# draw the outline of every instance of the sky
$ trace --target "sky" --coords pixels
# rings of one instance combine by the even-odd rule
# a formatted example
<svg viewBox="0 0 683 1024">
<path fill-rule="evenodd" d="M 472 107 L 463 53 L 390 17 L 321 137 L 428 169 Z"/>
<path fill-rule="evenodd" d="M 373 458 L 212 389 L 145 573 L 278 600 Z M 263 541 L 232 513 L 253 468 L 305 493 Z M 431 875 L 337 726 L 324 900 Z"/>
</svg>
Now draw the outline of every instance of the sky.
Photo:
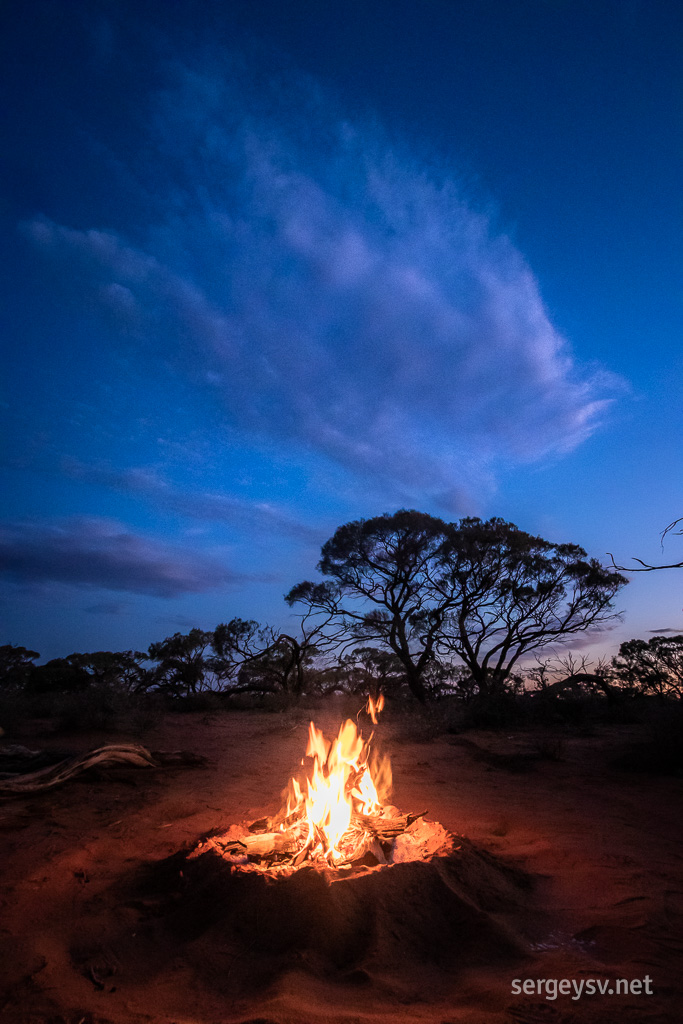
<svg viewBox="0 0 683 1024">
<path fill-rule="evenodd" d="M 444 518 L 499 516 L 551 541 L 577 543 L 602 561 L 680 561 L 683 539 L 659 534 L 683 509 L 683 8 L 673 0 L 290 0 L 201 0 L 193 5 L 105 0 L 63 4 L 26 0 L 5 10 L 1 67 L 4 121 L 0 203 L 3 372 L 0 548 L 2 641 L 31 647 L 45 659 L 77 651 L 143 649 L 162 637 L 242 616 L 275 625 L 292 624 L 283 596 L 297 581 L 314 578 L 321 545 L 341 523 L 409 506 Z M 636 573 L 616 600 L 623 617 L 605 634 L 580 638 L 574 647 L 597 657 L 630 637 L 683 631 L 683 572 Z"/>
</svg>

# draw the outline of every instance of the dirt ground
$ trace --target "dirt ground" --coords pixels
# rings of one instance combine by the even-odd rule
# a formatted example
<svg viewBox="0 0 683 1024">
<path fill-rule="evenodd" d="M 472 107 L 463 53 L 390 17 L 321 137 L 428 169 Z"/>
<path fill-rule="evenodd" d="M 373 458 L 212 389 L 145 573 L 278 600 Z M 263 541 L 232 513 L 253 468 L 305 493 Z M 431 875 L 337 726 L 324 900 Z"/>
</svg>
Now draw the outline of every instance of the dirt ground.
<svg viewBox="0 0 683 1024">
<path fill-rule="evenodd" d="M 183 852 L 209 831 L 276 811 L 280 792 L 304 753 L 308 717 L 304 711 L 285 715 L 245 712 L 168 716 L 142 740 L 151 750 L 190 750 L 210 757 L 210 767 L 161 770 L 116 769 L 77 779 L 50 793 L 0 802 L 0 1021 L 4 1024 L 348 1024 L 456 1024 L 676 1023 L 683 1020 L 683 781 L 628 773 L 608 767 L 615 753 L 629 737 L 629 727 L 612 727 L 541 750 L 533 734 L 470 733 L 423 742 L 406 739 L 405 723 L 382 723 L 384 743 L 392 757 L 395 804 L 404 811 L 423 810 L 463 840 L 452 861 L 431 874 L 387 868 L 351 889 L 300 880 L 273 912 L 267 902 L 220 894 L 220 881 L 185 878 Z M 546 981 L 645 981 L 639 994 L 553 994 Z M 88 749 L 113 739 L 99 735 L 45 736 L 36 731 L 16 740 L 34 748 Z M 315 720 L 330 730 L 336 714 L 329 710 Z M 343 956 L 338 954 L 338 929 L 347 929 Z M 316 930 L 302 933 L 309 915 L 316 916 Z M 533 995 L 521 986 L 533 980 Z"/>
</svg>

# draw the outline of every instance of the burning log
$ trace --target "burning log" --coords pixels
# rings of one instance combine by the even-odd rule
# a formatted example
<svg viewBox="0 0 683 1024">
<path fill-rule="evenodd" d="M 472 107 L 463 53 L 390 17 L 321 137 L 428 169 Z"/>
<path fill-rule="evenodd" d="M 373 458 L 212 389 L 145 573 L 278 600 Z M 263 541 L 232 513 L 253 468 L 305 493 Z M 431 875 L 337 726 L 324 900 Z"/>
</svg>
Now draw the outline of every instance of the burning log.
<svg viewBox="0 0 683 1024">
<path fill-rule="evenodd" d="M 275 832 L 277 833 L 265 833 L 257 835 L 247 835 L 240 839 L 236 839 L 228 842 L 222 847 L 226 852 L 265 859 L 274 854 L 281 854 L 296 853 L 299 846 L 298 837 L 291 833 Z"/>
<path fill-rule="evenodd" d="M 256 820 L 248 825 L 249 832 L 256 833 L 272 832 L 278 829 L 286 831 L 298 821 L 300 817 L 298 810 L 290 814 L 286 814 L 285 810 L 281 809 L 277 814 L 271 817 L 265 817 Z"/>
<path fill-rule="evenodd" d="M 244 835 L 238 838 L 212 838 L 208 843 L 218 849 L 222 855 L 237 859 L 245 857 L 254 860 L 299 866 L 306 859 L 314 859 L 310 852 L 320 845 L 323 837 L 318 830 L 314 830 L 313 835 L 308 838 L 300 829 L 283 832 L 274 832 Z M 390 844 L 419 816 L 405 815 L 389 824 L 368 830 L 354 826 L 342 838 L 340 845 L 341 851 L 349 851 L 342 856 L 345 863 L 354 863 L 365 855 L 370 847 Z"/>
<path fill-rule="evenodd" d="M 352 815 L 351 824 L 351 830 L 360 833 L 366 833 L 381 841 L 389 841 L 406 831 L 412 823 L 427 814 L 427 810 L 417 813 L 411 813 L 394 817 L 385 817 L 381 815 L 370 816 L 359 814 Z"/>
</svg>

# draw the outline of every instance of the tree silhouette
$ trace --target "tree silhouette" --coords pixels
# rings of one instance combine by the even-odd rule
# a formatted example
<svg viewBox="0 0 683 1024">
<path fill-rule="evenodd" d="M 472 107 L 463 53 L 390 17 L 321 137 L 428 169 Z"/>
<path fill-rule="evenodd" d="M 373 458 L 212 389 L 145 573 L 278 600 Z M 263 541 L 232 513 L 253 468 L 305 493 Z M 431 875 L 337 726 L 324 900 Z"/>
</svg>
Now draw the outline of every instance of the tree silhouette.
<svg viewBox="0 0 683 1024">
<path fill-rule="evenodd" d="M 37 693 L 60 692 L 79 692 L 88 688 L 93 680 L 83 664 L 84 656 L 76 653 L 63 658 L 52 659 L 43 665 L 35 666 L 26 680 L 26 689 Z"/>
<path fill-rule="evenodd" d="M 149 674 L 142 663 L 147 660 L 147 655 L 142 652 L 129 650 L 120 652 L 100 651 L 83 654 L 75 654 L 70 656 L 71 661 L 87 672 L 92 683 L 96 685 L 121 688 L 131 693 L 140 692 L 148 686 Z"/>
<path fill-rule="evenodd" d="M 20 688 L 26 685 L 28 679 L 35 666 L 33 661 L 39 657 L 39 653 L 14 644 L 0 645 L 0 685 L 9 688 Z"/>
<path fill-rule="evenodd" d="M 448 615 L 439 637 L 442 649 L 461 658 L 482 693 L 494 693 L 501 690 L 521 655 L 613 619 L 612 600 L 627 579 L 588 557 L 583 548 L 573 544 L 555 544 L 525 532 L 499 518 L 483 521 L 477 518 L 467 518 L 450 526 L 448 543 L 442 552 L 446 580 L 445 593 L 455 599 L 456 609 Z"/>
<path fill-rule="evenodd" d="M 150 678 L 150 683 L 158 688 L 176 695 L 195 693 L 204 688 L 207 669 L 205 653 L 213 641 L 213 632 L 194 628 L 187 635 L 177 632 L 161 641 L 151 644 L 148 652 L 150 660 L 159 663 Z"/>
<path fill-rule="evenodd" d="M 257 657 L 244 663 L 239 670 L 237 687 L 233 688 L 233 692 L 282 692 L 298 698 L 305 691 L 307 672 L 318 652 L 315 645 L 307 643 L 305 639 L 288 634 L 274 634 L 273 642 Z"/>
<path fill-rule="evenodd" d="M 620 644 L 619 653 L 612 661 L 616 674 L 632 689 L 642 692 L 683 699 L 683 635 L 675 636 L 653 636 L 649 640 L 633 639 Z"/>
<path fill-rule="evenodd" d="M 149 659 L 159 663 L 149 678 L 151 685 L 177 696 L 193 694 L 206 689 L 218 691 L 235 688 L 235 684 L 242 666 L 263 656 L 271 645 L 268 631 L 263 629 L 254 621 L 235 618 L 226 623 L 219 624 L 212 632 L 194 628 L 187 634 L 176 633 L 160 642 L 152 644 L 149 649 Z"/>
<path fill-rule="evenodd" d="M 306 684 L 305 673 L 312 665 L 315 658 L 324 655 L 337 648 L 344 637 L 343 628 L 335 624 L 337 612 L 323 600 L 317 605 L 306 598 L 308 584 L 303 584 L 304 590 L 300 592 L 298 587 L 294 587 L 284 598 L 290 607 L 301 602 L 307 607 L 299 616 L 299 631 L 281 632 L 273 635 L 273 645 L 278 649 L 284 673 L 283 686 L 298 695 L 304 692 Z"/>
<path fill-rule="evenodd" d="M 441 551 L 447 538 L 447 525 L 439 519 L 413 510 L 401 510 L 393 514 L 355 521 L 340 527 L 322 548 L 318 570 L 330 579 L 323 583 L 304 582 L 294 587 L 285 598 L 289 604 L 300 602 L 328 617 L 328 622 L 340 625 L 347 643 L 369 645 L 376 643 L 393 652 L 399 660 L 409 687 L 420 702 L 426 702 L 427 692 L 423 679 L 426 668 L 435 657 L 439 632 L 448 611 L 454 604 L 451 595 L 440 592 L 433 579 L 440 574 Z"/>
<path fill-rule="evenodd" d="M 218 689 L 233 689 L 242 667 L 262 657 L 271 645 L 272 639 L 268 630 L 263 628 L 255 620 L 246 620 L 236 617 L 226 623 L 219 624 L 212 634 L 211 643 L 212 656 L 207 660 L 207 667 L 213 674 L 213 686 Z"/>
<path fill-rule="evenodd" d="M 355 678 L 354 692 L 359 691 L 377 698 L 380 693 L 389 693 L 394 690 L 403 682 L 404 676 L 403 666 L 394 651 L 368 646 L 362 646 L 341 657 L 340 662 L 346 673 Z"/>
<path fill-rule="evenodd" d="M 288 602 L 298 601 L 329 616 L 329 621 L 342 625 L 347 645 L 376 643 L 397 655 L 412 693 L 423 703 L 427 698 L 426 672 L 442 659 L 456 656 L 465 664 L 478 691 L 489 694 L 503 689 L 518 659 L 525 653 L 613 619 L 612 600 L 626 579 L 592 559 L 577 545 L 552 543 L 526 533 L 504 520 L 468 518 L 449 524 L 421 512 L 401 510 L 393 514 L 347 523 L 323 546 L 318 570 L 329 579 L 322 583 L 302 582 L 287 595 Z"/>
</svg>

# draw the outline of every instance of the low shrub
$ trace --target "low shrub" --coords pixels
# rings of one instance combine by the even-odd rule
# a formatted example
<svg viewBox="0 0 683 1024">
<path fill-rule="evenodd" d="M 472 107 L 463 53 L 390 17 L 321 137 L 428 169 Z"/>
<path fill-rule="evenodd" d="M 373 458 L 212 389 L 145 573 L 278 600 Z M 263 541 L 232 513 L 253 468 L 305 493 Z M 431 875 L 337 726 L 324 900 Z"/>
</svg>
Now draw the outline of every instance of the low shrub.
<svg viewBox="0 0 683 1024">
<path fill-rule="evenodd" d="M 683 777 L 683 702 L 676 700 L 658 701 L 656 705 L 651 703 L 645 710 L 645 738 L 629 745 L 613 762 L 613 766 L 622 770 Z"/>
<path fill-rule="evenodd" d="M 0 694 L 0 724 L 9 737 L 22 732 L 29 722 L 38 720 L 44 724 L 45 731 L 64 732 L 68 733 L 97 731 L 140 735 L 152 727 L 159 719 L 164 709 L 163 701 L 155 694 L 131 695 L 121 688 L 93 685 L 80 692 L 48 692 L 12 691 Z"/>
</svg>

